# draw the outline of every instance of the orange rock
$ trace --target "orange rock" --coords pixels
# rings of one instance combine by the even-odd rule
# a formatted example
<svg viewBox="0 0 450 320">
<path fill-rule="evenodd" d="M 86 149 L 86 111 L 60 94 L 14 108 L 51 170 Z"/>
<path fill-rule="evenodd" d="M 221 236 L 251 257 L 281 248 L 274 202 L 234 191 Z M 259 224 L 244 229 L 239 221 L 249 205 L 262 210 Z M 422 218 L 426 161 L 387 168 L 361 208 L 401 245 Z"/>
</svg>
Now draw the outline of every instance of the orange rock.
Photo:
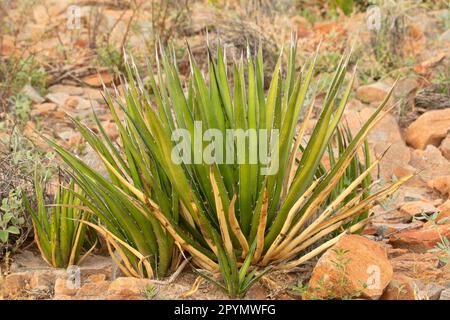
<svg viewBox="0 0 450 320">
<path fill-rule="evenodd" d="M 107 291 L 110 283 L 109 281 L 100 281 L 92 283 L 87 283 L 81 286 L 81 288 L 77 291 L 76 296 L 78 298 L 93 298 L 98 299 L 103 298 Z"/>
<path fill-rule="evenodd" d="M 442 140 L 446 137 L 448 132 L 450 129 L 450 109 L 444 109 L 442 110 L 435 110 L 429 111 L 423 114 L 408 127 L 405 132 L 405 138 L 407 143 L 416 149 L 424 149 L 428 145 L 439 146 Z"/>
<path fill-rule="evenodd" d="M 103 274 L 93 274 L 88 277 L 86 281 L 90 283 L 100 283 L 106 280 L 106 276 Z"/>
<path fill-rule="evenodd" d="M 13 297 L 19 295 L 25 288 L 26 284 L 30 281 L 31 277 L 30 273 L 24 272 L 20 272 L 22 273 L 17 273 L 11 274 L 7 276 L 2 284 L 3 289 L 2 290 L 2 294 L 6 297 Z"/>
<path fill-rule="evenodd" d="M 394 273 L 393 277 L 391 281 L 383 294 L 380 299 L 383 300 L 416 300 L 416 290 L 415 285 L 413 279 L 403 274 L 399 273 Z"/>
<path fill-rule="evenodd" d="M 368 136 L 368 140 L 372 157 L 384 155 L 380 165 L 380 174 L 388 181 L 390 181 L 396 168 L 407 168 L 409 162 L 411 158 L 411 152 L 404 142 L 397 122 L 394 116 L 390 114 L 385 114 L 383 118 L 371 131 Z M 344 123 L 348 125 L 354 137 L 361 128 L 363 123 L 368 120 L 375 110 L 374 108 L 366 107 L 361 110 L 353 109 L 346 111 L 344 115 Z M 362 151 L 357 154 L 363 159 Z M 378 172 L 373 173 L 378 175 Z"/>
<path fill-rule="evenodd" d="M 79 105 L 79 100 L 75 97 L 69 97 L 65 102 L 65 107 L 66 107 L 74 109 Z"/>
<path fill-rule="evenodd" d="M 84 139 L 80 132 L 74 132 L 72 136 L 69 138 L 68 143 L 69 146 L 72 147 L 82 144 L 82 143 Z"/>
<path fill-rule="evenodd" d="M 447 223 L 450 223 L 450 200 L 448 200 L 438 207 L 438 208 L 440 211 L 437 218 L 436 217 L 436 222 L 440 222 L 443 219 L 447 218 Z"/>
<path fill-rule="evenodd" d="M 433 188 L 440 192 L 441 194 L 450 196 L 450 175 L 446 175 L 444 176 L 440 176 L 431 181 L 429 185 Z"/>
<path fill-rule="evenodd" d="M 409 165 L 402 166 L 400 165 L 394 165 L 393 170 L 393 174 L 399 179 L 410 175 L 415 173 L 416 171 L 417 170 L 413 167 Z"/>
<path fill-rule="evenodd" d="M 376 299 L 381 296 L 385 288 L 391 280 L 393 272 L 392 266 L 387 258 L 387 253 L 379 244 L 362 236 L 356 235 L 344 235 L 340 240 L 321 257 L 314 269 L 309 284 L 309 288 L 304 297 L 308 299 L 315 298 L 340 298 L 360 296 L 360 297 Z"/>
<path fill-rule="evenodd" d="M 101 87 L 102 85 L 102 80 L 105 85 L 108 85 L 112 83 L 114 79 L 112 75 L 106 71 L 104 71 L 97 74 L 95 74 L 83 77 L 82 80 L 85 83 L 90 86 L 97 87 Z"/>
<path fill-rule="evenodd" d="M 391 258 L 390 261 L 392 264 L 395 273 L 400 273 L 413 279 L 419 280 L 424 283 L 436 283 L 442 285 L 446 285 L 450 280 L 450 265 L 440 267 L 439 256 L 435 253 L 416 253 L 410 252 L 408 253 L 399 255 Z"/>
<path fill-rule="evenodd" d="M 57 278 L 55 281 L 54 293 L 56 298 L 59 296 L 73 296 L 77 293 L 78 289 L 76 288 L 69 288 L 67 279 L 63 278 Z"/>
<path fill-rule="evenodd" d="M 46 116 L 50 114 L 51 112 L 55 111 L 57 107 L 56 104 L 52 103 L 44 103 L 40 104 L 37 104 L 33 106 L 31 111 L 30 114 L 32 117 L 37 116 Z"/>
<path fill-rule="evenodd" d="M 441 243 L 441 236 L 450 239 L 450 224 L 446 224 L 444 225 L 426 225 L 422 228 L 417 230 L 409 230 L 401 232 L 390 237 L 389 242 L 392 245 L 397 248 L 406 248 L 414 252 L 423 253 L 435 247 L 437 243 Z"/>
<path fill-rule="evenodd" d="M 107 300 L 118 300 L 116 299 L 124 300 L 135 300 L 144 299 L 144 293 L 148 284 L 150 283 L 148 279 L 141 279 L 130 277 L 120 277 L 111 282 L 107 290 Z"/>
<path fill-rule="evenodd" d="M 424 186 L 428 186 L 433 188 L 431 181 L 435 179 L 440 176 L 445 176 L 450 175 L 450 163 L 447 159 L 443 157 L 439 149 L 432 145 L 428 145 L 424 150 L 416 149 L 411 152 L 411 159 L 409 164 L 415 168 L 416 168 L 417 172 L 416 178 L 421 181 Z"/>
<path fill-rule="evenodd" d="M 404 212 L 412 216 L 412 217 L 424 214 L 429 215 L 434 214 L 434 213 L 439 211 L 438 209 L 431 204 L 427 202 L 423 201 L 411 201 L 413 202 L 408 202 L 401 206 L 400 209 L 401 212 Z"/>
<path fill-rule="evenodd" d="M 102 124 L 108 136 L 111 140 L 115 140 L 118 138 L 119 134 L 119 133 L 118 129 L 114 122 L 106 121 L 102 123 Z"/>
<path fill-rule="evenodd" d="M 448 136 L 441 142 L 439 149 L 444 157 L 449 160 L 450 160 L 450 135 L 446 135 Z"/>
<path fill-rule="evenodd" d="M 442 61 L 447 55 L 447 53 L 443 52 L 442 52 L 437 55 L 429 59 L 417 64 L 413 67 L 414 71 L 419 74 L 426 74 L 430 71 L 428 70 L 433 67 Z"/>
<path fill-rule="evenodd" d="M 356 97 L 360 100 L 366 103 L 374 103 L 372 102 L 378 103 L 384 100 L 384 99 L 389 92 L 391 87 L 390 86 L 386 84 L 381 82 L 376 82 L 378 83 L 373 83 L 368 85 L 364 85 L 359 87 L 356 92 Z"/>
</svg>

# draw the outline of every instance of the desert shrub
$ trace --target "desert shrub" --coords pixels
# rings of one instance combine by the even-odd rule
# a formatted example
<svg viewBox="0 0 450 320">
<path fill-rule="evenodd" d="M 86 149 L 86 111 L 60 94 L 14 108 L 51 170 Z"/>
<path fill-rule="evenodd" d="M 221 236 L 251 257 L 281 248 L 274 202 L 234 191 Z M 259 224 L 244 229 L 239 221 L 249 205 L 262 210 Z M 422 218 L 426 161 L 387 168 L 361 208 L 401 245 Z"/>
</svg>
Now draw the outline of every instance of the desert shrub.
<svg viewBox="0 0 450 320">
<path fill-rule="evenodd" d="M 372 193 L 370 175 L 380 160 L 357 159 L 356 154 L 363 146 L 368 133 L 381 119 L 391 92 L 355 136 L 339 125 L 356 74 L 346 81 L 349 59 L 349 54 L 342 57 L 329 84 L 318 118 L 307 137 L 306 129 L 310 123 L 314 102 L 311 85 L 317 53 L 299 71 L 296 65 L 297 43 L 293 41 L 289 50 L 287 66 L 283 67 L 281 54 L 271 75 L 267 94 L 264 89 L 265 75 L 262 50 L 236 61 L 228 69 L 223 49 L 219 46 L 216 54 L 208 53 L 209 63 L 206 72 L 201 71 L 191 54 L 190 59 L 191 75 L 185 87 L 182 83 L 172 51 L 161 50 L 155 74 L 149 66 L 149 91 L 145 87 L 132 60 L 126 63 L 127 80 L 124 84 L 124 98 L 113 98 L 105 91 L 105 97 L 121 136 L 118 145 L 111 141 L 98 121 L 99 135 L 75 119 L 77 127 L 102 160 L 109 173 L 109 180 L 103 177 L 81 160 L 51 141 L 56 150 L 71 169 L 70 173 L 86 195 L 86 205 L 99 217 L 100 225 L 95 227 L 122 256 L 122 268 L 129 274 L 145 276 L 164 275 L 169 269 L 172 257 L 179 257 L 178 249 L 191 254 L 194 265 L 210 272 L 221 272 L 222 282 L 217 284 L 232 295 L 241 296 L 256 279 L 270 268 L 293 268 L 317 256 L 335 243 L 345 232 L 357 232 L 367 223 L 368 212 L 375 202 L 387 197 L 398 188 L 408 177 Z M 263 130 L 253 136 L 249 131 L 242 141 L 229 140 L 221 144 L 216 142 L 227 135 L 227 130 L 245 131 L 249 129 Z M 120 109 L 126 116 L 121 122 L 116 112 Z M 330 164 L 328 168 L 322 162 L 327 152 Z M 228 151 L 231 155 L 230 161 L 223 161 Z M 213 136 L 205 137 L 209 128 Z"/>
</svg>

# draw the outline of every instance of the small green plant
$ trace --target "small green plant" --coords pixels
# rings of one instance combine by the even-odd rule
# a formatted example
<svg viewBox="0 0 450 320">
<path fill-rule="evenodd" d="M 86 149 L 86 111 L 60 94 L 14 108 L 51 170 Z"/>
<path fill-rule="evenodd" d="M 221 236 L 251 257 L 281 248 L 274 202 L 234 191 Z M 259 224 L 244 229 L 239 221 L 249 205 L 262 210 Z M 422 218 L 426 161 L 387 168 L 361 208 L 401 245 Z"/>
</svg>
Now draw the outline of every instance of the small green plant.
<svg viewBox="0 0 450 320">
<path fill-rule="evenodd" d="M 329 0 L 331 7 L 335 9 L 336 8 L 337 8 L 341 9 L 344 14 L 348 16 L 349 15 L 353 12 L 354 2 L 353 0 Z"/>
<path fill-rule="evenodd" d="M 21 93 L 17 93 L 9 98 L 9 101 L 11 106 L 14 113 L 18 119 L 19 120 L 27 120 L 29 116 L 29 112 L 31 108 L 31 104 L 32 102 L 30 98 L 25 95 Z"/>
<path fill-rule="evenodd" d="M 154 285 L 150 283 L 149 285 L 148 283 L 145 289 L 145 296 L 147 300 L 153 300 L 156 296 L 158 293 L 158 289 Z"/>
<path fill-rule="evenodd" d="M 46 85 L 46 77 L 47 75 L 45 71 L 39 64 L 32 54 L 30 57 L 26 58 L 12 56 L 8 58 L 0 63 L 0 97 L 5 101 L 0 101 L 0 103 L 8 102 L 14 106 L 14 102 L 18 102 L 26 104 L 25 100 L 20 95 L 20 91 L 26 84 L 30 85 L 42 94 L 44 93 Z"/>
<path fill-rule="evenodd" d="M 107 45 L 103 47 L 99 47 L 96 51 L 97 55 L 97 62 L 100 66 L 108 68 L 110 72 L 114 74 L 118 74 L 123 68 L 122 60 L 122 56 L 118 49 L 111 45 Z"/>
<path fill-rule="evenodd" d="M 23 196 L 32 194 L 32 184 L 29 177 L 36 169 L 41 175 L 49 176 L 53 170 L 51 163 L 52 155 L 41 152 L 26 138 L 21 134 L 17 125 L 12 131 L 11 135 L 0 141 L 0 204 L 3 209 L 0 209 L 1 220 L 3 221 L 2 234 L 2 239 L 6 238 L 6 230 L 8 235 L 6 242 L 0 241 L 0 259 L 5 252 L 13 251 L 20 247 L 27 238 L 32 228 L 30 220 L 23 203 Z M 14 226 L 7 230 L 10 225 Z M 19 229 L 20 233 L 16 234 Z"/>
<path fill-rule="evenodd" d="M 222 261 L 219 264 L 220 272 L 222 276 L 222 283 L 203 272 L 196 270 L 196 273 L 212 283 L 220 289 L 234 297 L 242 297 L 248 290 L 255 283 L 273 267 L 267 267 L 262 271 L 258 272 L 257 267 L 250 271 L 251 263 L 255 253 L 256 245 L 255 241 L 240 268 L 237 264 L 237 260 L 235 256 L 231 254 L 225 257 L 226 260 Z"/>
<path fill-rule="evenodd" d="M 21 235 L 21 227 L 26 222 L 23 216 L 22 193 L 20 187 L 10 192 L 9 196 L 2 199 L 0 210 L 0 243 L 7 244 L 10 240 L 11 235 Z"/>
<path fill-rule="evenodd" d="M 81 262 L 94 247 L 82 256 L 82 252 L 85 240 L 87 226 L 84 221 L 89 220 L 89 214 L 83 206 L 81 201 L 82 195 L 78 191 L 73 181 L 68 184 L 63 184 L 59 186 L 52 205 L 46 205 L 45 196 L 42 186 L 45 183 L 39 179 L 36 174 L 35 184 L 37 209 L 33 209 L 27 197 L 24 198 L 25 205 L 32 218 L 35 234 L 35 239 L 42 256 L 47 263 L 55 267 L 64 268 Z"/>
</svg>

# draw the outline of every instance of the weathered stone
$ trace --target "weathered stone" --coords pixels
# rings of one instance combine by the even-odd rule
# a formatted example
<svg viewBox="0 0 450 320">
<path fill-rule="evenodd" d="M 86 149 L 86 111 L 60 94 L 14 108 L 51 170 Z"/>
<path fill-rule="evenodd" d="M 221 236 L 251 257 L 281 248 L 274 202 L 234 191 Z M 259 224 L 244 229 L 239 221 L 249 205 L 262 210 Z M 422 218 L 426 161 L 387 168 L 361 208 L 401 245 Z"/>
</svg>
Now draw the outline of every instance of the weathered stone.
<svg viewBox="0 0 450 320">
<path fill-rule="evenodd" d="M 445 195 L 450 196 L 450 175 L 446 175 L 444 176 L 440 176 L 433 180 L 429 182 L 429 186 L 440 192 L 441 194 Z"/>
<path fill-rule="evenodd" d="M 64 106 L 64 105 L 66 101 L 70 96 L 70 95 L 64 92 L 56 92 L 54 93 L 50 93 L 46 95 L 46 98 L 50 101 L 54 103 L 59 106 Z"/>
<path fill-rule="evenodd" d="M 31 274 L 28 272 L 23 272 L 19 273 L 16 273 L 8 275 L 6 277 L 3 283 L 3 296 L 7 298 L 9 297 L 13 297 L 21 294 L 24 289 L 31 279 Z"/>
<path fill-rule="evenodd" d="M 421 222 L 416 222 L 412 223 L 372 223 L 364 229 L 363 234 L 372 235 L 376 235 L 382 237 L 387 237 L 393 234 L 404 230 L 408 230 L 418 228 L 424 223 Z"/>
<path fill-rule="evenodd" d="M 99 102 L 104 102 L 104 98 L 101 89 L 97 89 L 87 87 L 83 89 L 83 94 L 86 99 L 91 100 L 95 100 Z"/>
<path fill-rule="evenodd" d="M 411 158 L 410 150 L 403 141 L 400 129 L 394 116 L 390 114 L 385 114 L 383 118 L 370 132 L 368 136 L 368 140 L 372 157 L 379 157 L 384 154 L 384 157 L 380 164 L 380 168 L 381 174 L 386 180 L 390 181 L 397 169 L 397 175 L 399 168 L 406 168 Z M 347 123 L 354 137 L 364 124 L 376 110 L 375 108 L 366 107 L 361 110 L 354 109 L 346 111 L 344 115 L 344 123 Z"/>
<path fill-rule="evenodd" d="M 31 86 L 32 85 L 26 84 L 22 89 L 22 93 L 32 100 L 35 103 L 43 103 L 45 100 L 39 93 L 36 89 Z"/>
<path fill-rule="evenodd" d="M 50 291 L 54 284 L 56 277 L 56 272 L 48 271 L 43 271 L 41 272 L 35 272 L 33 273 L 29 284 L 31 289 L 39 288 L 40 290 L 44 290 Z"/>
<path fill-rule="evenodd" d="M 96 100 L 92 100 L 90 101 L 79 96 L 71 96 L 66 99 L 66 100 L 64 104 L 65 107 L 69 109 L 84 110 L 90 109 L 94 108 L 94 109 L 98 108 L 99 104 Z"/>
<path fill-rule="evenodd" d="M 98 281 L 100 282 L 89 283 L 83 284 L 79 290 L 78 290 L 76 294 L 76 298 L 89 299 L 101 299 L 105 296 L 107 291 L 110 284 L 110 282 L 108 281 Z"/>
<path fill-rule="evenodd" d="M 409 223 L 413 220 L 412 219 L 411 215 L 407 214 L 407 213 L 396 210 L 391 210 L 387 211 L 383 209 L 381 212 L 376 212 L 373 216 L 372 221 L 373 223 L 386 224 L 405 224 Z"/>
<path fill-rule="evenodd" d="M 450 160 L 450 135 L 447 135 L 446 137 L 441 143 L 439 147 L 439 149 L 444 157 L 449 160 Z"/>
<path fill-rule="evenodd" d="M 446 219 L 445 221 L 446 223 L 450 223 L 450 200 L 448 200 L 446 201 L 438 207 L 439 212 L 440 211 L 436 219 L 436 223 L 437 222 L 443 223 L 444 221 L 442 220 Z"/>
<path fill-rule="evenodd" d="M 426 186 L 432 180 L 439 176 L 450 175 L 450 163 L 447 159 L 443 157 L 439 149 L 432 145 L 428 145 L 425 150 L 414 150 L 411 154 L 411 158 L 410 165 L 417 169 L 418 173 L 416 178 L 418 182 Z"/>
<path fill-rule="evenodd" d="M 82 95 L 84 91 L 83 88 L 75 86 L 69 85 L 65 85 L 57 84 L 52 86 L 51 85 L 48 89 L 48 92 L 53 93 L 61 93 L 61 92 L 71 96 L 78 95 Z"/>
<path fill-rule="evenodd" d="M 435 247 L 437 243 L 441 242 L 441 236 L 446 237 L 450 239 L 450 224 L 441 225 L 431 226 L 429 225 L 417 230 L 410 230 L 404 231 L 394 235 L 389 239 L 389 243 L 398 248 L 406 248 L 414 252 L 423 253 Z"/>
<path fill-rule="evenodd" d="M 102 82 L 106 85 L 107 85 L 111 84 L 113 80 L 113 76 L 109 73 L 105 71 L 95 74 L 83 77 L 82 81 L 88 85 L 95 87 L 100 87 L 102 86 Z"/>
<path fill-rule="evenodd" d="M 400 209 L 401 212 L 404 212 L 412 216 L 412 217 L 421 215 L 426 214 L 424 215 L 429 215 L 434 214 L 434 213 L 439 211 L 438 209 L 431 204 L 427 202 L 423 201 L 415 201 L 413 202 L 408 202 L 401 206 Z"/>
<path fill-rule="evenodd" d="M 414 253 L 410 252 L 395 257 L 391 257 L 390 261 L 394 269 L 394 273 L 399 273 L 421 282 L 425 284 L 430 283 L 435 283 L 445 287 L 450 281 L 450 266 L 441 267 L 439 256 L 435 253 Z"/>
<path fill-rule="evenodd" d="M 347 102 L 346 109 L 347 110 L 354 110 L 359 112 L 360 111 L 366 107 L 362 102 L 356 99 L 351 99 L 351 100 Z"/>
<path fill-rule="evenodd" d="M 398 81 L 394 90 L 394 95 L 398 98 L 403 98 L 407 97 L 407 96 L 418 88 L 419 84 L 417 80 L 409 78 L 408 78 L 403 79 Z"/>
<path fill-rule="evenodd" d="M 423 114 L 408 127 L 405 132 L 405 138 L 407 143 L 416 149 L 425 149 L 427 145 L 439 146 L 441 142 L 447 135 L 450 128 L 450 109 L 444 109 L 442 110 L 432 110 Z"/>
<path fill-rule="evenodd" d="M 113 262 L 111 258 L 106 256 L 94 255 L 91 254 L 84 260 L 80 266 L 80 272 L 83 277 L 87 278 L 92 275 L 97 274 L 104 274 L 106 279 L 109 280 L 113 278 Z"/>
<path fill-rule="evenodd" d="M 108 288 L 107 293 L 107 299 L 110 300 L 122 299 L 129 300 L 139 300 L 144 299 L 144 293 L 147 286 L 150 282 L 148 279 L 141 279 L 130 277 L 120 277 L 111 282 Z"/>
<path fill-rule="evenodd" d="M 376 83 L 371 84 L 367 85 L 364 85 L 358 88 L 356 92 L 356 97 L 362 101 L 366 103 L 381 102 L 386 97 L 389 92 L 390 88 L 390 86 L 384 83 L 378 82 Z"/>
<path fill-rule="evenodd" d="M 119 132 L 117 126 L 114 122 L 107 121 L 103 121 L 105 122 L 102 122 L 102 126 L 103 126 L 108 136 L 111 140 L 115 140 L 118 138 L 119 134 Z"/>
<path fill-rule="evenodd" d="M 358 296 L 375 299 L 379 298 L 390 281 L 393 273 L 392 267 L 387 258 L 386 251 L 379 244 L 364 237 L 356 235 L 345 235 L 330 249 L 320 258 L 313 271 L 309 284 L 309 288 L 305 296 L 307 298 L 322 297 L 320 298 L 341 298 Z"/>
<path fill-rule="evenodd" d="M 93 274 L 88 277 L 86 281 L 90 283 L 100 283 L 106 280 L 106 278 L 105 274 Z"/>
<path fill-rule="evenodd" d="M 33 106 L 31 111 L 30 114 L 32 117 L 37 116 L 46 116 L 50 115 L 53 111 L 55 111 L 57 107 L 56 104 L 52 103 L 44 103 L 40 104 L 37 104 Z"/>
<path fill-rule="evenodd" d="M 410 165 L 405 165 L 403 166 L 399 165 L 395 165 L 392 170 L 393 175 L 398 179 L 400 179 L 414 174 L 418 171 L 415 168 Z M 409 149 L 408 152 L 409 154 Z"/>
<path fill-rule="evenodd" d="M 440 299 L 438 300 L 450 300 L 450 288 L 446 289 L 441 292 Z"/>
<path fill-rule="evenodd" d="M 60 277 L 62 278 L 57 278 L 55 281 L 54 289 L 55 299 L 57 299 L 61 296 L 75 296 L 79 288 L 73 287 L 72 283 L 69 283 L 65 277 Z"/>
<path fill-rule="evenodd" d="M 400 273 L 394 273 L 393 277 L 391 281 L 380 299 L 383 300 L 416 300 L 416 288 L 413 279 Z"/>
<path fill-rule="evenodd" d="M 424 284 L 419 281 L 416 281 L 417 287 L 418 287 L 417 296 L 418 300 L 439 300 L 441 293 L 441 292 L 446 288 L 438 284 L 432 283 Z"/>
<path fill-rule="evenodd" d="M 450 42 L 450 29 L 448 29 L 448 30 L 441 34 L 439 38 L 440 41 Z"/>
</svg>

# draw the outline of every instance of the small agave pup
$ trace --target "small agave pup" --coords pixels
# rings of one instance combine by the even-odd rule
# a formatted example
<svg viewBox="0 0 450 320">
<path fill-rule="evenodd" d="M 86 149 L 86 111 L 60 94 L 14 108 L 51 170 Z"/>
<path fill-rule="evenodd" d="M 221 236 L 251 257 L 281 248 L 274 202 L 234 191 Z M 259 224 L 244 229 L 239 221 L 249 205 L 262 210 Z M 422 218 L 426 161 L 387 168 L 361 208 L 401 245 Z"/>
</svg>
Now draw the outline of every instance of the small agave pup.
<svg viewBox="0 0 450 320">
<path fill-rule="evenodd" d="M 317 54 L 298 72 L 295 64 L 297 43 L 292 41 L 286 71 L 281 73 L 282 54 L 273 72 L 267 95 L 265 91 L 262 51 L 236 62 L 229 68 L 220 45 L 215 56 L 208 51 L 209 62 L 206 74 L 201 71 L 191 55 L 191 74 L 187 84 L 182 84 L 174 55 L 163 50 L 156 58 L 156 74 L 148 66 L 148 83 L 143 83 L 133 62 L 126 62 L 127 80 L 124 84 L 124 99 L 114 100 L 105 89 L 105 97 L 120 134 L 120 141 L 117 145 L 110 140 L 98 121 L 101 135 L 96 135 L 84 125 L 75 120 L 80 131 L 102 160 L 109 172 L 110 180 L 105 179 L 83 162 L 54 143 L 54 147 L 72 169 L 72 174 L 86 195 L 85 203 L 98 215 L 101 225 L 97 226 L 122 257 L 122 269 L 132 275 L 145 276 L 163 275 L 180 260 L 180 251 L 189 253 L 197 267 L 215 272 L 220 270 L 224 282 L 220 286 L 233 295 L 242 295 L 261 274 L 256 271 L 261 267 L 293 268 L 318 255 L 334 244 L 343 233 L 359 231 L 367 221 L 369 209 L 378 201 L 392 194 L 408 177 L 372 194 L 370 189 L 371 181 L 370 174 L 380 160 L 358 159 L 357 151 L 362 149 L 368 156 L 368 148 L 365 139 L 368 133 L 382 118 L 390 93 L 356 135 L 352 136 L 340 123 L 355 77 L 345 81 L 350 55 L 345 55 L 338 65 L 323 102 L 320 115 L 307 140 L 306 132 L 314 107 L 310 86 Z M 216 140 L 227 136 L 229 130 L 244 132 L 244 139 L 226 139 L 220 144 Z M 327 171 L 321 161 L 327 153 L 332 167 Z M 179 146 L 181 136 L 193 137 L 187 145 Z M 124 121 L 119 120 L 117 107 L 125 113 Z M 223 162 L 231 148 L 233 157 Z M 260 170 L 274 165 L 275 171 Z M 267 135 L 251 134 L 266 130 Z"/>
<path fill-rule="evenodd" d="M 65 268 L 71 265 L 79 264 L 90 252 L 94 248 L 95 244 L 87 252 L 83 252 L 86 234 L 88 228 L 82 221 L 87 220 L 90 214 L 83 209 L 83 206 L 77 194 L 79 192 L 73 182 L 59 186 L 52 205 L 46 205 L 44 190 L 41 188 L 44 181 L 40 181 L 36 176 L 35 183 L 37 210 L 33 209 L 30 202 L 27 197 L 24 198 L 26 207 L 31 216 L 34 228 L 35 240 L 43 258 L 50 266 L 61 268 Z"/>
</svg>

